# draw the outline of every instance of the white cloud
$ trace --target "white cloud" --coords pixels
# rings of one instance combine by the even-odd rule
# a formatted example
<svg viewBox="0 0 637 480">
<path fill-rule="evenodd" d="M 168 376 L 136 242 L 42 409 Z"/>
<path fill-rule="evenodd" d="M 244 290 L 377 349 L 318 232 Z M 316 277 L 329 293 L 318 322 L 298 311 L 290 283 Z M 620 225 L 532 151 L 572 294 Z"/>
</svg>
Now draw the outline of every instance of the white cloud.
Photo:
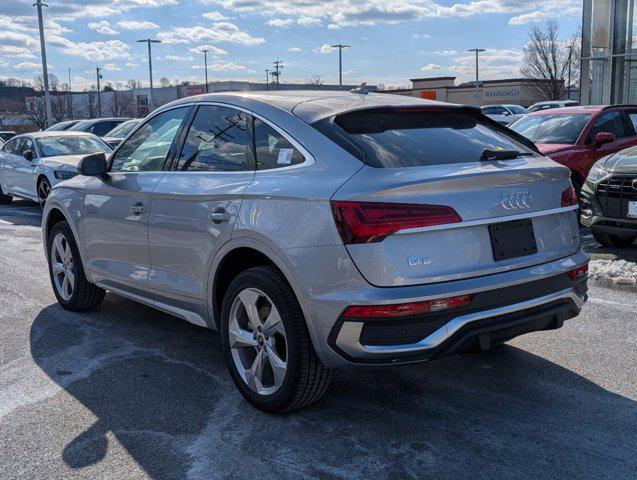
<svg viewBox="0 0 637 480">
<path fill-rule="evenodd" d="M 202 17 L 210 20 L 217 21 L 226 20 L 229 18 L 217 11 L 210 11 L 212 12 L 207 12 L 202 15 Z"/>
<path fill-rule="evenodd" d="M 420 70 L 424 72 L 428 72 L 432 71 L 439 70 L 442 68 L 440 65 L 434 63 L 430 63 L 421 67 Z"/>
<path fill-rule="evenodd" d="M 113 63 L 106 63 L 103 67 L 104 71 L 120 71 L 120 69 L 118 66 Z"/>
<path fill-rule="evenodd" d="M 195 59 L 191 56 L 187 56 L 171 55 L 169 54 L 162 57 L 157 58 L 161 60 L 172 61 L 192 61 Z"/>
<path fill-rule="evenodd" d="M 221 48 L 212 45 L 206 44 L 207 45 L 202 45 L 198 47 L 189 48 L 189 51 L 193 53 L 199 54 L 203 52 L 203 50 L 208 50 L 208 55 L 210 56 L 217 57 L 229 54 L 227 51 Z"/>
<path fill-rule="evenodd" d="M 330 53 L 335 49 L 326 43 L 319 47 L 313 48 L 313 52 L 317 53 L 326 54 Z"/>
<path fill-rule="evenodd" d="M 225 62 L 217 62 L 209 65 L 209 69 L 213 71 L 222 71 L 226 72 L 233 71 L 246 71 L 249 69 L 245 65 L 237 64 L 233 62 L 223 63 Z M 192 65 L 191 68 L 192 70 L 196 70 L 205 69 L 204 65 L 198 65 Z"/>
<path fill-rule="evenodd" d="M 20 62 L 22 63 L 15 64 L 14 67 L 16 69 L 23 70 L 25 69 L 38 70 L 42 69 L 42 63 L 32 62 Z M 49 69 L 51 68 L 51 65 L 48 65 Z"/>
<path fill-rule="evenodd" d="M 116 35 L 120 33 L 111 27 L 108 21 L 104 20 L 99 22 L 92 22 L 88 23 L 88 28 L 96 31 L 99 33 L 107 35 Z"/>
<path fill-rule="evenodd" d="M 508 22 L 509 25 L 523 25 L 535 22 L 544 21 L 554 17 L 555 15 L 547 12 L 537 11 L 519 15 L 511 18 Z"/>
<path fill-rule="evenodd" d="M 177 27 L 167 31 L 158 32 L 157 38 L 167 43 L 180 44 L 205 41 L 216 42 L 227 42 L 238 43 L 246 45 L 255 45 L 264 43 L 265 39 L 258 37 L 253 37 L 246 32 L 242 31 L 235 25 L 229 22 L 218 22 L 212 24 L 212 28 L 207 28 L 202 26 L 184 27 Z"/>
<path fill-rule="evenodd" d="M 298 47 L 291 47 L 288 51 L 290 52 L 297 53 L 302 51 L 302 49 Z"/>
<path fill-rule="evenodd" d="M 286 27 L 294 23 L 294 19 L 289 18 L 287 19 L 274 18 L 269 20 L 265 23 L 266 25 L 278 28 L 281 28 Z"/>
<path fill-rule="evenodd" d="M 302 16 L 297 19 L 297 23 L 300 25 L 305 26 L 313 26 L 320 25 L 321 23 L 321 19 L 317 17 L 306 16 Z"/>
<path fill-rule="evenodd" d="M 129 45 L 126 44 L 119 40 L 100 41 L 90 42 L 74 42 L 62 37 L 50 37 L 49 42 L 57 46 L 61 52 L 68 55 L 77 56 L 93 61 L 110 60 L 121 58 L 130 58 Z"/>
<path fill-rule="evenodd" d="M 424 33 L 413 33 L 412 36 L 412 38 L 417 39 L 428 39 L 432 38 L 431 35 Z"/>
<path fill-rule="evenodd" d="M 116 23 L 119 27 L 125 30 L 141 30 L 158 29 L 161 27 L 153 22 L 147 21 L 120 21 Z"/>
<path fill-rule="evenodd" d="M 458 51 L 454 50 L 438 50 L 433 52 L 435 53 L 433 54 L 444 56 L 450 56 L 457 55 L 458 53 Z"/>
</svg>

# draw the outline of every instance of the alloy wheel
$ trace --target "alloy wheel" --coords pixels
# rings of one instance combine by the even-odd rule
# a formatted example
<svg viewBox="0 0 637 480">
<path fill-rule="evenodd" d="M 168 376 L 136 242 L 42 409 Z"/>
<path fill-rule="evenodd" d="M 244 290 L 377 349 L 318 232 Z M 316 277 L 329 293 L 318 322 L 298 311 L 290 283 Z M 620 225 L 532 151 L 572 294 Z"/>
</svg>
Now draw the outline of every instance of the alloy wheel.
<svg viewBox="0 0 637 480">
<path fill-rule="evenodd" d="M 240 376 L 251 390 L 261 395 L 271 395 L 278 391 L 286 377 L 287 367 L 287 343 L 285 329 L 278 310 L 270 298 L 261 290 L 254 288 L 246 288 L 235 297 L 230 310 L 228 329 L 229 345 L 234 364 Z"/>
<path fill-rule="evenodd" d="M 53 277 L 55 287 L 59 295 L 66 301 L 70 300 L 73 294 L 75 282 L 75 265 L 71 248 L 70 243 L 63 234 L 59 233 L 54 238 L 51 247 L 51 253 L 50 258 Z"/>
</svg>

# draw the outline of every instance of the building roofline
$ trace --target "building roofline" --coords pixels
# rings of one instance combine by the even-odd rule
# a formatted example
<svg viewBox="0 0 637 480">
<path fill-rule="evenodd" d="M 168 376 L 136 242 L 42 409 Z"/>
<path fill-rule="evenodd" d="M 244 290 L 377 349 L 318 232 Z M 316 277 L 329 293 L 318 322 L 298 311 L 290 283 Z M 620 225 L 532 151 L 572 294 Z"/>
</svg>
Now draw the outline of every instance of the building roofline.
<svg viewBox="0 0 637 480">
<path fill-rule="evenodd" d="M 433 77 L 413 78 L 408 79 L 412 82 L 426 81 L 445 80 L 454 80 L 458 77 L 452 76 L 443 76 L 439 77 Z"/>
</svg>

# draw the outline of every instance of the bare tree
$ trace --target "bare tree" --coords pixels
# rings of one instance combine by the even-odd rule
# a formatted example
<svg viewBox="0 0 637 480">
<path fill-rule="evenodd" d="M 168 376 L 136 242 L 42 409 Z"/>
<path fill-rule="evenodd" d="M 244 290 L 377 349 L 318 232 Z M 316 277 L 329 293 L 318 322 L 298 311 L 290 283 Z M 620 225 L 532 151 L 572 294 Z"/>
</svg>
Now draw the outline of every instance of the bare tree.
<svg viewBox="0 0 637 480">
<path fill-rule="evenodd" d="M 47 117 L 45 103 L 43 97 L 33 97 L 33 102 L 28 103 L 27 111 L 26 115 L 28 120 L 32 123 L 38 126 L 38 128 L 43 129 L 47 126 Z"/>
<path fill-rule="evenodd" d="M 80 119 L 83 115 L 83 117 L 91 119 L 98 117 L 97 98 L 97 94 L 95 88 L 95 86 L 91 86 L 91 90 L 87 91 L 85 95 L 83 95 L 82 101 L 80 107 Z"/>
<path fill-rule="evenodd" d="M 579 76 L 579 59 L 580 55 L 578 37 L 574 35 L 571 39 L 564 41 L 558 37 L 558 21 L 551 20 L 542 26 L 533 26 L 529 34 L 529 41 L 523 48 L 524 56 L 520 70 L 523 76 L 530 79 L 529 87 L 541 100 L 558 100 L 563 98 L 565 94 L 565 84 L 568 80 L 569 64 L 571 73 L 571 85 Z"/>
<path fill-rule="evenodd" d="M 306 79 L 306 84 L 319 86 L 324 84 L 324 82 L 323 78 L 319 75 L 315 75 Z"/>
<path fill-rule="evenodd" d="M 165 77 L 161 77 L 159 81 L 160 87 L 169 87 L 171 86 L 171 82 L 169 78 Z"/>
<path fill-rule="evenodd" d="M 130 89 L 133 90 L 142 88 L 142 83 L 140 80 L 130 79 L 126 82 L 126 86 Z"/>
<path fill-rule="evenodd" d="M 135 116 L 135 106 L 134 95 L 130 92 L 122 92 L 115 90 L 111 98 L 110 105 L 110 109 L 113 116 L 118 117 L 122 117 Z"/>
</svg>

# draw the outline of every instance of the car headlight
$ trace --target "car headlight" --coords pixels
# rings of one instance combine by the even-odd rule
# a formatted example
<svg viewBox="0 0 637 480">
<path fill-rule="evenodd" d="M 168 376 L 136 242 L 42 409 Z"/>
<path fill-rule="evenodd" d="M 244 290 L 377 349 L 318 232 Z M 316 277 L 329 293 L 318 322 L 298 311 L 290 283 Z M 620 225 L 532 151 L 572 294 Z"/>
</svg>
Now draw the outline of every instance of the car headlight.
<svg viewBox="0 0 637 480">
<path fill-rule="evenodd" d="M 76 176 L 77 176 L 77 172 L 61 170 L 57 170 L 55 171 L 54 172 L 54 177 L 57 179 L 61 180 L 65 180 L 70 179 Z"/>
<path fill-rule="evenodd" d="M 605 163 L 606 159 L 604 158 L 594 164 L 590 171 L 588 176 L 588 180 L 592 182 L 596 182 L 608 175 L 608 171 L 605 167 Z"/>
</svg>

